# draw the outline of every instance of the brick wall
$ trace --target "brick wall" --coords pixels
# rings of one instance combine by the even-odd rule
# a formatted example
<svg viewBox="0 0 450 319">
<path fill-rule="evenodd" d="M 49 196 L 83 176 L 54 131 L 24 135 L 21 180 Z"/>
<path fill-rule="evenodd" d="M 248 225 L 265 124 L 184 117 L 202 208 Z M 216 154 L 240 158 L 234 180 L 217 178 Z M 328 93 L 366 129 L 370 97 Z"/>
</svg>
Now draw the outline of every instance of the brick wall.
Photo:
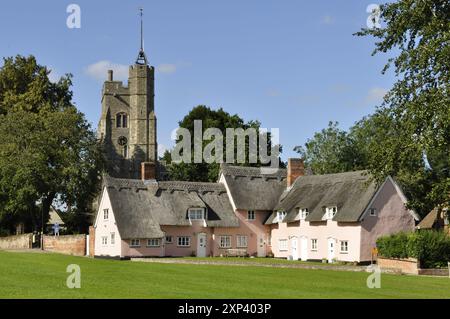
<svg viewBox="0 0 450 319">
<path fill-rule="evenodd" d="M 31 234 L 24 234 L 12 236 L 4 237 L 0 237 L 0 249 L 28 249 L 32 248 L 32 238 L 33 234 L 29 233 Z"/>
<path fill-rule="evenodd" d="M 86 252 L 86 235 L 68 235 L 64 236 L 44 236 L 44 250 L 66 254 L 71 255 L 84 256 Z"/>
<path fill-rule="evenodd" d="M 377 263 L 378 265 L 381 269 L 398 270 L 406 274 L 419 274 L 418 267 L 418 263 L 416 259 L 392 259 L 388 258 L 378 257 L 377 259 Z"/>
</svg>

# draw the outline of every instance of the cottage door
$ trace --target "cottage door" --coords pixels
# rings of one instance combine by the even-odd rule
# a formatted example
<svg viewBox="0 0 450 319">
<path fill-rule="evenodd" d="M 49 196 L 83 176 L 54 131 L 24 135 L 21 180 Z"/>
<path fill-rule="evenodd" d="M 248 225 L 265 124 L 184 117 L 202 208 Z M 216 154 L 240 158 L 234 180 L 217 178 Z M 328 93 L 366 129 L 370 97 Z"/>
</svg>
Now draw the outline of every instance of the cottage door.
<svg viewBox="0 0 450 319">
<path fill-rule="evenodd" d="M 291 239 L 291 246 L 292 256 L 293 260 L 298 260 L 299 256 L 298 255 L 298 244 L 296 236 Z"/>
<path fill-rule="evenodd" d="M 206 234 L 204 233 L 199 233 L 197 236 L 197 257 L 206 257 L 206 247 L 207 243 Z"/>
<path fill-rule="evenodd" d="M 264 235 L 259 234 L 257 237 L 257 257 L 266 257 L 265 243 L 264 239 Z"/>
<path fill-rule="evenodd" d="M 301 259 L 302 261 L 306 261 L 308 259 L 307 242 L 307 237 L 302 237 L 301 240 Z"/>
<path fill-rule="evenodd" d="M 329 238 L 328 241 L 328 258 L 327 258 L 329 263 L 332 263 L 334 258 L 335 258 L 335 240 L 333 238 Z"/>
</svg>

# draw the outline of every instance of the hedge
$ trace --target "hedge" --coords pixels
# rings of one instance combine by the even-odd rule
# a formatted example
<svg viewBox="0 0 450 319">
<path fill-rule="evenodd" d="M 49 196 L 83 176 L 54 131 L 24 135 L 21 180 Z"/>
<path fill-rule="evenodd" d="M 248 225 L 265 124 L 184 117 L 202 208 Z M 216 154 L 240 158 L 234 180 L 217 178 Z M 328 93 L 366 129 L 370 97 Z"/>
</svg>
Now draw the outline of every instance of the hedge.
<svg viewBox="0 0 450 319">
<path fill-rule="evenodd" d="M 400 233 L 382 237 L 377 240 L 377 246 L 379 255 L 388 258 L 416 258 L 419 262 L 421 268 L 434 268 L 447 267 L 448 264 L 446 263 L 450 261 L 450 237 L 441 232 L 428 230 L 411 233 Z"/>
</svg>

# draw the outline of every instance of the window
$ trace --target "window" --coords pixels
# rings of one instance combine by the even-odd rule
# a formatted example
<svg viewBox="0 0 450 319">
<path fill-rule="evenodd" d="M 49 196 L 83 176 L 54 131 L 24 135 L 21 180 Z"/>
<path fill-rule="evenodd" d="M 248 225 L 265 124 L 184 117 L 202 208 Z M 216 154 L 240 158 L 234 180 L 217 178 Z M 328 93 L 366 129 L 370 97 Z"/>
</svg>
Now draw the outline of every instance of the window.
<svg viewBox="0 0 450 319">
<path fill-rule="evenodd" d="M 122 127 L 123 128 L 127 128 L 127 114 L 125 113 L 118 113 L 116 116 L 116 127 L 118 128 Z"/>
<path fill-rule="evenodd" d="M 308 216 L 309 212 L 307 208 L 300 208 L 299 211 L 299 216 L 301 220 L 306 220 L 304 219 Z"/>
<path fill-rule="evenodd" d="M 173 237 L 171 236 L 166 236 L 165 238 L 165 242 L 168 244 L 172 244 L 173 242 Z"/>
<path fill-rule="evenodd" d="M 204 218 L 204 209 L 202 208 L 190 208 L 188 212 L 189 219 L 192 220 L 203 220 Z"/>
<path fill-rule="evenodd" d="M 377 215 L 376 208 L 370 208 L 369 211 L 370 216 L 376 216 Z"/>
<path fill-rule="evenodd" d="M 104 209 L 103 211 L 104 215 L 104 220 L 108 220 L 109 216 L 109 210 L 108 209 Z"/>
<path fill-rule="evenodd" d="M 121 155 L 125 158 L 129 157 L 128 156 L 128 142 L 126 137 L 124 136 L 120 136 L 117 142 L 120 147 L 121 153 Z"/>
<path fill-rule="evenodd" d="M 331 206 L 333 207 L 327 207 L 326 210 L 326 219 L 331 219 L 335 216 L 337 212 L 337 207 L 335 206 Z"/>
<path fill-rule="evenodd" d="M 151 238 L 153 239 L 148 239 L 147 242 L 147 247 L 159 247 L 160 245 L 160 239 L 158 238 Z"/>
<path fill-rule="evenodd" d="M 140 240 L 138 239 L 131 239 L 130 247 L 140 247 Z"/>
<path fill-rule="evenodd" d="M 247 214 L 247 219 L 250 220 L 255 220 L 255 212 L 251 210 L 252 211 L 248 211 Z"/>
<path fill-rule="evenodd" d="M 220 236 L 220 244 L 219 242 L 220 248 L 231 248 L 231 236 Z"/>
<path fill-rule="evenodd" d="M 102 245 L 107 245 L 107 241 L 108 237 L 106 236 L 102 236 Z"/>
<path fill-rule="evenodd" d="M 286 251 L 288 250 L 288 246 L 287 239 L 279 239 L 278 243 L 279 249 L 279 251 Z"/>
<path fill-rule="evenodd" d="M 277 211 L 277 215 L 276 220 L 278 222 L 282 222 L 285 216 L 286 216 L 286 212 L 284 211 Z"/>
<path fill-rule="evenodd" d="M 341 246 L 340 244 L 340 249 L 341 253 L 348 253 L 348 241 L 342 241 L 340 242 Z"/>
<path fill-rule="evenodd" d="M 189 247 L 190 245 L 190 237 L 186 236 L 182 236 L 177 238 L 177 245 L 180 247 Z"/>
<path fill-rule="evenodd" d="M 240 248 L 244 248 L 248 247 L 248 237 L 243 235 L 238 235 L 237 238 L 237 247 Z"/>
<path fill-rule="evenodd" d="M 114 245 L 115 243 L 115 233 L 113 232 L 109 235 L 111 235 L 111 245 Z"/>
<path fill-rule="evenodd" d="M 317 251 L 317 239 L 311 239 L 311 250 L 313 251 Z"/>
</svg>

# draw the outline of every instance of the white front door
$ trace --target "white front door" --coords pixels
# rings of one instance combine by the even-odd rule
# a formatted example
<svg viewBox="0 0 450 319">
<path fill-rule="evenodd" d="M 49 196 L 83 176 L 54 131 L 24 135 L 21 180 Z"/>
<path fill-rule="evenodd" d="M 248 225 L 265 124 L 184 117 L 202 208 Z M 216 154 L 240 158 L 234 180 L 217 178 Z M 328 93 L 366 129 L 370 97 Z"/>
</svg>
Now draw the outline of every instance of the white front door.
<svg viewBox="0 0 450 319">
<path fill-rule="evenodd" d="M 328 262 L 331 263 L 332 263 L 335 256 L 335 240 L 333 238 L 329 238 L 328 241 Z"/>
<path fill-rule="evenodd" d="M 306 261 L 308 258 L 307 241 L 308 241 L 307 237 L 302 237 L 301 240 L 301 259 L 302 261 Z"/>
<path fill-rule="evenodd" d="M 206 253 L 207 237 L 205 233 L 199 233 L 197 236 L 197 257 L 206 257 Z"/>
<path fill-rule="evenodd" d="M 298 255 L 298 245 L 297 238 L 295 237 L 291 239 L 291 244 L 292 256 L 293 260 L 298 260 L 299 256 Z"/>
<path fill-rule="evenodd" d="M 257 256 L 260 257 L 266 257 L 266 252 L 264 239 L 264 235 L 258 235 L 257 238 Z"/>
</svg>

